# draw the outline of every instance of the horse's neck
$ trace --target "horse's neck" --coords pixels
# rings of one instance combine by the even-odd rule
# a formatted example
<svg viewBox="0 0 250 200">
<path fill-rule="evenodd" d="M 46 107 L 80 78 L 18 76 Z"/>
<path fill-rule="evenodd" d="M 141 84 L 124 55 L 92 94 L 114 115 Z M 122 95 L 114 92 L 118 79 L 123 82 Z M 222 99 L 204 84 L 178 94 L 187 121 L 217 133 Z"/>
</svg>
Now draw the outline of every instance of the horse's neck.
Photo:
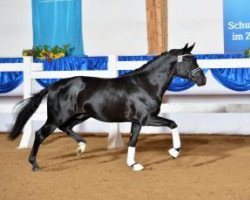
<svg viewBox="0 0 250 200">
<path fill-rule="evenodd" d="M 140 72 L 142 79 L 145 78 L 144 82 L 145 81 L 146 81 L 151 94 L 155 93 L 156 96 L 161 99 L 163 95 L 167 89 L 173 78 L 174 72 L 174 66 L 170 59 L 158 58 L 160 59 L 158 59 L 151 63 L 145 68 Z"/>
</svg>

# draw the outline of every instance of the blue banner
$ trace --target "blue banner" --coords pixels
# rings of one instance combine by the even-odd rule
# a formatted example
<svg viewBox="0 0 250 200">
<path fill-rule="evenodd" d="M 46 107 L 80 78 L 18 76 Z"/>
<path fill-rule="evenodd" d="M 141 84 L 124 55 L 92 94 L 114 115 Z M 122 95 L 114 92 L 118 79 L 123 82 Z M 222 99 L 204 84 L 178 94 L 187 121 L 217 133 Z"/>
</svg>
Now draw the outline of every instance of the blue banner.
<svg viewBox="0 0 250 200">
<path fill-rule="evenodd" d="M 243 53 L 246 49 L 250 48 L 250 1 L 248 0 L 224 0 L 224 33 L 224 47 L 225 53 Z"/>
<path fill-rule="evenodd" d="M 49 47 L 53 47 L 57 45 L 61 47 L 65 45 L 70 45 L 70 49 L 69 54 L 75 56 L 81 56 L 84 54 L 82 36 L 82 4 L 81 0 L 32 0 L 33 29 L 33 46 L 39 46 L 48 45 Z"/>
</svg>

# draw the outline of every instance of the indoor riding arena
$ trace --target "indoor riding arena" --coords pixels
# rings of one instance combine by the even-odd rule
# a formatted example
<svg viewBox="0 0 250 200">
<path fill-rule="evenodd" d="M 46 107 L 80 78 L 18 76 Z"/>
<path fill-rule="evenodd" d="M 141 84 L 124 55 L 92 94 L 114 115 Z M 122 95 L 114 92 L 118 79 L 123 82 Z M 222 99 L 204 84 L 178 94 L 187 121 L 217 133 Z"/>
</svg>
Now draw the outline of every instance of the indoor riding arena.
<svg viewBox="0 0 250 200">
<path fill-rule="evenodd" d="M 0 200 L 70 200 L 74 199 L 95 200 L 125 199 L 154 200 L 250 200 L 250 58 L 250 9 L 249 2 L 245 0 L 184 0 L 111 0 L 107 1 L 95 0 L 1 0 L 0 5 L 0 156 Z"/>
</svg>

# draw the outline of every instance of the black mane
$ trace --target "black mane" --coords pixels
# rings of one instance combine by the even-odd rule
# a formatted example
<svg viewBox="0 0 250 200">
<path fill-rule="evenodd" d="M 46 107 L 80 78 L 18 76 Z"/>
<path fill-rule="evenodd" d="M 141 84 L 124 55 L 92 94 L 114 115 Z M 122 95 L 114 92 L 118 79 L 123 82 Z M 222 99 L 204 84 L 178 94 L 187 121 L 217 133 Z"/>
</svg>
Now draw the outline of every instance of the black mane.
<svg viewBox="0 0 250 200">
<path fill-rule="evenodd" d="M 164 52 L 156 56 L 152 59 L 150 60 L 146 63 L 140 67 L 136 69 L 126 73 L 120 76 L 125 76 L 133 74 L 139 72 L 143 71 L 145 69 L 154 62 L 163 56 L 165 56 L 169 54 L 169 52 Z"/>
</svg>

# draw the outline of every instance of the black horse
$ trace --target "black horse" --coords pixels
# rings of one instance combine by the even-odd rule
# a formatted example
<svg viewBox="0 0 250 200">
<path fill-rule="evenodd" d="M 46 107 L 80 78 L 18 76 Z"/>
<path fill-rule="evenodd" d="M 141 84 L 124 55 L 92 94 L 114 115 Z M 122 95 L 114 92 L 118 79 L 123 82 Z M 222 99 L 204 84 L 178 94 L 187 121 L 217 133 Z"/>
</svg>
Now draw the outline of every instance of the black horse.
<svg viewBox="0 0 250 200">
<path fill-rule="evenodd" d="M 106 122 L 131 122 L 132 126 L 127 158 L 127 165 L 134 170 L 142 170 L 143 166 L 135 161 L 135 149 L 141 126 L 167 126 L 172 130 L 173 142 L 173 148 L 168 151 L 173 157 L 177 157 L 180 149 L 180 140 L 176 122 L 158 116 L 163 95 L 174 77 L 176 76 L 186 78 L 192 80 L 199 86 L 205 85 L 207 79 L 198 65 L 195 57 L 191 54 L 194 44 L 189 47 L 187 43 L 183 49 L 173 49 L 168 52 L 164 52 L 138 69 L 117 78 L 99 78 L 79 76 L 61 80 L 51 85 L 37 93 L 22 103 L 13 126 L 9 134 L 9 139 L 15 139 L 21 132 L 24 126 L 28 120 L 36 110 L 44 97 L 48 94 L 47 101 L 47 120 L 43 126 L 35 133 L 35 138 L 29 159 L 32 166 L 33 171 L 39 170 L 40 168 L 36 160 L 38 150 L 41 143 L 57 128 L 65 132 L 79 143 L 80 147 L 80 151 L 84 152 L 86 141 L 71 129 L 76 125 L 91 117 Z"/>
</svg>

